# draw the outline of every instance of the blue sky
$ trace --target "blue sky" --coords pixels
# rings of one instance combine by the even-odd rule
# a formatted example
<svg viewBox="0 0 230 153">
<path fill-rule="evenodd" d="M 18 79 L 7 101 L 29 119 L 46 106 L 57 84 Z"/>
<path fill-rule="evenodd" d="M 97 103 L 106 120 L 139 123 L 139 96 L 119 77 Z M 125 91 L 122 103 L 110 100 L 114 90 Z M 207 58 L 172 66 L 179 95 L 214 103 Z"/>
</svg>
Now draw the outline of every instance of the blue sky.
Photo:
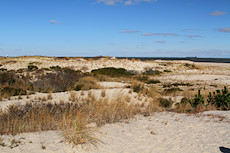
<svg viewBox="0 0 230 153">
<path fill-rule="evenodd" d="M 230 0 L 0 0 L 0 56 L 8 55 L 13 56 L 34 55 L 53 56 L 119 56 L 160 57 L 184 57 L 189 56 L 230 58 Z"/>
</svg>

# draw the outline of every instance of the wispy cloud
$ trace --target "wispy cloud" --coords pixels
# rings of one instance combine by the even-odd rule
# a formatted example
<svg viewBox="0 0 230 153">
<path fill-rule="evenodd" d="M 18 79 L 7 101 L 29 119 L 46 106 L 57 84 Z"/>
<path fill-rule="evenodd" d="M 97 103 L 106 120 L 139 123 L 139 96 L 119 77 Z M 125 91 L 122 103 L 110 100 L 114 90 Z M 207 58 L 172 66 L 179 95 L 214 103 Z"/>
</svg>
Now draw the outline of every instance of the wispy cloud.
<svg viewBox="0 0 230 153">
<path fill-rule="evenodd" d="M 120 3 L 124 1 L 122 0 L 97 0 L 97 3 L 103 3 L 107 5 L 115 5 L 116 3 Z"/>
<path fill-rule="evenodd" d="M 121 33 L 138 33 L 140 31 L 121 31 Z"/>
<path fill-rule="evenodd" d="M 155 43 L 161 43 L 162 44 L 167 42 L 163 40 L 161 41 L 155 41 Z"/>
<path fill-rule="evenodd" d="M 197 38 L 202 36 L 200 35 L 186 35 L 186 37 L 191 38 Z"/>
<path fill-rule="evenodd" d="M 217 11 L 213 11 L 213 12 L 209 14 L 212 16 L 219 16 L 227 14 L 225 13 L 227 12 Z"/>
<path fill-rule="evenodd" d="M 49 22 L 53 24 L 59 23 L 55 20 L 50 20 Z"/>
<path fill-rule="evenodd" d="M 187 29 L 182 29 L 182 31 L 187 32 L 192 31 L 196 31 L 200 29 L 194 28 L 185 28 Z"/>
<path fill-rule="evenodd" d="M 175 33 L 143 33 L 142 36 L 177 36 L 177 34 Z"/>
<path fill-rule="evenodd" d="M 137 4 L 143 2 L 155 2 L 158 0 L 97 0 L 97 3 L 103 3 L 107 5 L 114 5 L 118 3 L 122 3 L 124 5 L 132 5 Z"/>
<path fill-rule="evenodd" d="M 60 22 L 59 22 L 55 20 L 50 20 L 49 22 L 52 24 L 65 24 Z"/>
<path fill-rule="evenodd" d="M 227 27 L 223 28 L 219 28 L 218 31 L 221 32 L 230 32 L 230 27 Z"/>
</svg>

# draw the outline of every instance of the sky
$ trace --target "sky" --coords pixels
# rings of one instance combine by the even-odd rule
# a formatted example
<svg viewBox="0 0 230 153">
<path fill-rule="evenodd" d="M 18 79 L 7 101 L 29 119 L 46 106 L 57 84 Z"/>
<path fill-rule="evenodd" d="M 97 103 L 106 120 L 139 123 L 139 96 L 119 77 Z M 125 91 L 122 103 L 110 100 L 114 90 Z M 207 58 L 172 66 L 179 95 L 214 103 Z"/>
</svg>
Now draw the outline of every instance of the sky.
<svg viewBox="0 0 230 153">
<path fill-rule="evenodd" d="M 26 55 L 57 56 L 108 56 L 131 57 L 196 57 L 230 58 L 230 0 L 0 0 L 0 56 L 22 56 Z"/>
</svg>

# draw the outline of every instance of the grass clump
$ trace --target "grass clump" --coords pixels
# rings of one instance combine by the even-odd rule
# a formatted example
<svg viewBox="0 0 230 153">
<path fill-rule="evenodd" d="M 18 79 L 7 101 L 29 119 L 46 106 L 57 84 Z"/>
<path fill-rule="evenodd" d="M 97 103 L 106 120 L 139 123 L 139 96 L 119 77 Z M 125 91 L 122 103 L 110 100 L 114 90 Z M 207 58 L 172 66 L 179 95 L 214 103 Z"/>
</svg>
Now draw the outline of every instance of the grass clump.
<svg viewBox="0 0 230 153">
<path fill-rule="evenodd" d="M 81 78 L 76 84 L 75 89 L 76 91 L 83 90 L 98 89 L 101 87 L 98 83 L 97 79 L 94 79 L 96 78 L 89 76 L 88 76 Z"/>
<path fill-rule="evenodd" d="M 200 69 L 194 64 L 185 63 L 184 66 L 191 69 Z"/>
<path fill-rule="evenodd" d="M 175 104 L 175 106 L 176 112 L 183 113 L 187 113 L 192 111 L 192 108 L 189 102 L 189 99 L 185 97 L 183 98 L 182 98 L 180 103 Z"/>
<path fill-rule="evenodd" d="M 112 67 L 108 67 L 106 68 L 102 68 L 90 71 L 92 72 L 90 73 L 93 73 L 95 75 L 105 75 L 113 77 L 126 77 L 134 75 L 134 74 L 130 72 L 123 68 L 116 68 Z"/>
<path fill-rule="evenodd" d="M 159 105 L 164 108 L 170 108 L 172 106 L 173 102 L 171 99 L 161 98 L 157 99 L 159 100 Z"/>
</svg>

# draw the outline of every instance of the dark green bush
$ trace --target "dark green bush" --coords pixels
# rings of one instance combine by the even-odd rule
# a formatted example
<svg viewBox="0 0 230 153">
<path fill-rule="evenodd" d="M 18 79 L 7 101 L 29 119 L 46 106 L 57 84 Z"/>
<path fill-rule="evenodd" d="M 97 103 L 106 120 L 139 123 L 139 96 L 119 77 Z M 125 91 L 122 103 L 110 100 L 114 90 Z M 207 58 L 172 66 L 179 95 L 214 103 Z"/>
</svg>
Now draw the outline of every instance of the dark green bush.
<svg viewBox="0 0 230 153">
<path fill-rule="evenodd" d="M 188 83 L 174 83 L 170 84 L 165 84 L 164 83 L 163 88 L 175 86 L 177 87 L 178 86 L 194 86 L 192 84 Z"/>
<path fill-rule="evenodd" d="M 0 71 L 6 71 L 8 70 L 4 68 L 0 68 Z"/>
<path fill-rule="evenodd" d="M 150 84 L 156 84 L 161 82 L 158 80 L 149 80 L 145 83 Z"/>
<path fill-rule="evenodd" d="M 166 73 L 173 72 L 170 70 L 164 70 L 164 72 L 168 72 Z"/>
<path fill-rule="evenodd" d="M 31 71 L 37 70 L 39 68 L 37 66 L 33 65 L 28 65 L 28 69 Z"/>
<path fill-rule="evenodd" d="M 201 94 L 199 89 L 198 91 L 198 93 L 199 94 L 195 95 L 195 98 L 191 100 L 189 100 L 189 102 L 191 106 L 191 107 L 195 108 L 199 105 L 204 105 L 204 98 Z"/>
<path fill-rule="evenodd" d="M 223 88 L 220 92 L 220 90 L 216 90 L 216 92 L 213 92 L 213 95 L 210 91 L 207 101 L 209 105 L 215 105 L 218 109 L 225 110 L 229 110 L 230 108 L 230 94 L 226 86 L 225 85 L 224 90 Z"/>
<path fill-rule="evenodd" d="M 158 70 L 147 69 L 144 73 L 146 75 L 151 75 L 155 76 L 156 75 L 160 75 L 162 72 Z"/>
<path fill-rule="evenodd" d="M 200 89 L 198 92 L 198 95 L 195 95 L 195 98 L 191 100 L 189 100 L 189 102 L 191 106 L 191 107 L 196 108 L 199 106 L 206 106 L 204 104 L 205 100 L 204 102 L 204 98 L 200 93 Z"/>
<path fill-rule="evenodd" d="M 105 68 L 102 68 L 90 71 L 94 74 L 97 75 L 105 75 L 113 77 L 122 77 L 120 76 L 126 77 L 134 75 L 134 74 L 130 72 L 123 68 L 118 68 L 109 67 Z"/>
<path fill-rule="evenodd" d="M 57 65 L 58 66 L 51 66 L 50 69 L 53 70 L 58 70 L 59 71 L 63 69 L 61 67 Z"/>
</svg>

